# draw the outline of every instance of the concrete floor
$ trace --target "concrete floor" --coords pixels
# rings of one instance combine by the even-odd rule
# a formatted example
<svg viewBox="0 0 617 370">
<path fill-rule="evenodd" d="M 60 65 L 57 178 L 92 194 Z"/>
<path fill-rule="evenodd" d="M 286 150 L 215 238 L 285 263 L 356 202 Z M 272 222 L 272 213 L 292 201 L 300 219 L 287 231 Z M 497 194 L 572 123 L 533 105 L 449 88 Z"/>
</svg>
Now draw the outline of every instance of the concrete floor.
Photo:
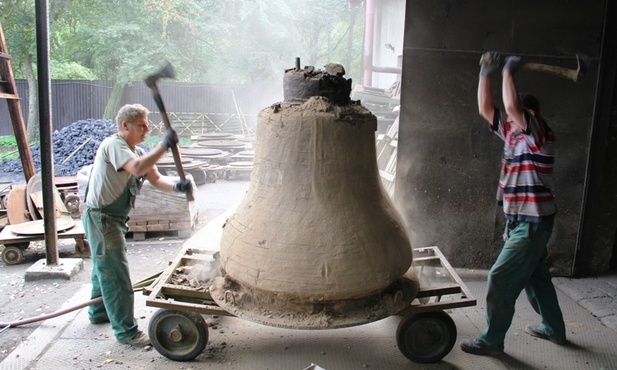
<svg viewBox="0 0 617 370">
<path fill-rule="evenodd" d="M 399 351 L 396 341 L 397 325 L 402 318 L 395 316 L 365 325 L 342 329 L 304 331 L 269 327 L 238 318 L 225 316 L 204 316 L 208 323 L 209 340 L 205 350 L 191 362 L 176 362 L 168 359 L 154 349 L 133 348 L 116 342 L 109 325 L 91 325 L 85 308 L 42 322 L 38 328 L 0 363 L 0 370 L 27 369 L 153 369 L 270 369 L 303 370 L 314 364 L 325 370 L 352 369 L 617 369 L 617 275 L 586 279 L 554 278 L 567 326 L 569 343 L 563 347 L 524 334 L 525 325 L 537 323 L 537 316 L 522 295 L 518 300 L 516 313 L 506 340 L 505 355 L 492 357 L 472 356 L 461 351 L 458 344 L 462 339 L 474 337 L 484 326 L 485 271 L 458 270 L 459 274 L 478 301 L 476 306 L 454 309 L 447 311 L 456 324 L 458 335 L 456 346 L 439 362 L 434 364 L 418 364 L 410 361 Z M 233 210 L 229 209 L 218 216 L 183 243 L 182 247 L 218 246 L 222 225 Z M 158 247 L 148 248 L 141 246 L 138 253 L 129 253 L 129 262 L 136 266 L 144 265 L 144 260 L 153 265 L 166 265 Z M 141 330 L 147 330 L 151 318 L 158 309 L 147 305 L 147 296 L 136 293 L 135 312 Z M 85 282 L 65 304 L 64 309 L 89 300 L 90 285 Z M 221 201 L 220 208 L 225 208 L 224 194 L 211 193 L 207 196 Z"/>
</svg>

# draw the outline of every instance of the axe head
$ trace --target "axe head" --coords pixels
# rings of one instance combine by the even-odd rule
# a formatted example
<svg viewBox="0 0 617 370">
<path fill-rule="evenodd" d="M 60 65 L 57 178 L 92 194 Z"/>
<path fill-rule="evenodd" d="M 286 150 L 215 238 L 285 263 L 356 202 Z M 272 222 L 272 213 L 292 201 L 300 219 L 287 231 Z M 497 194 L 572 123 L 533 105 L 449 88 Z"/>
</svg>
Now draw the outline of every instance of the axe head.
<svg viewBox="0 0 617 370">
<path fill-rule="evenodd" d="M 175 72 L 170 62 L 166 61 L 165 65 L 158 71 L 148 76 L 144 81 L 148 87 L 152 89 L 156 87 L 157 81 L 162 78 L 175 78 Z"/>
<path fill-rule="evenodd" d="M 580 84 L 586 75 L 587 71 L 587 67 L 589 64 L 590 60 L 589 56 L 582 54 L 576 54 L 577 62 L 577 72 L 576 79 L 575 77 L 574 81 Z"/>
</svg>

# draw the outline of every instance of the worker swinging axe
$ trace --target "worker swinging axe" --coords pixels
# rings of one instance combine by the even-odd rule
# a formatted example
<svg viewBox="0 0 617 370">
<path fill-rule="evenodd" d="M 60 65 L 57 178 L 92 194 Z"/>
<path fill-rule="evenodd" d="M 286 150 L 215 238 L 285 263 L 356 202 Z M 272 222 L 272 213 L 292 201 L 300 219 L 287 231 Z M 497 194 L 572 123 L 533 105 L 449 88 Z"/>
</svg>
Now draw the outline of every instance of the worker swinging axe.
<svg viewBox="0 0 617 370">
<path fill-rule="evenodd" d="M 577 64 L 577 69 L 572 69 L 553 65 L 531 62 L 522 63 L 521 68 L 527 70 L 551 74 L 560 77 L 568 79 L 576 83 L 582 83 L 587 71 L 587 67 L 589 58 L 585 56 L 577 54 L 576 56 Z M 480 63 L 481 65 L 486 64 L 490 64 L 488 53 L 484 53 L 481 58 Z"/>
<path fill-rule="evenodd" d="M 152 90 L 153 97 L 162 117 L 165 126 L 167 130 L 172 129 L 168 116 L 163 103 L 162 98 L 157 85 L 157 81 L 162 78 L 175 78 L 175 72 L 171 64 L 168 61 L 161 70 L 147 77 L 144 81 L 148 87 Z M 170 148 L 172 152 L 175 165 L 178 175 L 183 182 L 186 178 L 182 165 L 180 154 L 177 145 L 172 145 Z M 192 192 L 188 192 L 186 195 L 188 201 L 193 201 L 194 199 Z"/>
</svg>

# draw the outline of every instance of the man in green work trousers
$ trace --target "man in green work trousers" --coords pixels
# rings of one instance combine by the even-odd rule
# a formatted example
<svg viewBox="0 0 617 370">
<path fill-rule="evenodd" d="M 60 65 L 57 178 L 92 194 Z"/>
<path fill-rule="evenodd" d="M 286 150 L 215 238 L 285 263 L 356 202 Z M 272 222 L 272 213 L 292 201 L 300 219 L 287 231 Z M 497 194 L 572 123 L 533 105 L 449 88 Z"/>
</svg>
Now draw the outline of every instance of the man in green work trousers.
<svg viewBox="0 0 617 370">
<path fill-rule="evenodd" d="M 92 257 L 92 299 L 103 296 L 103 303 L 94 304 L 89 307 L 89 320 L 95 324 L 110 322 L 116 339 L 121 343 L 142 347 L 151 344 L 148 336 L 140 330 L 134 317 L 134 296 L 130 277 L 126 251 L 126 239 L 128 214 L 133 206 L 144 179 L 150 181 L 154 187 L 162 191 L 192 192 L 193 186 L 190 177 L 183 180 L 161 175 L 156 168 L 155 163 L 172 146 L 177 144 L 178 136 L 174 129 L 168 129 L 160 144 L 147 153 L 136 145 L 144 141 L 149 131 L 147 116 L 149 112 L 144 106 L 137 104 L 122 106 L 116 117 L 118 133 L 106 138 L 100 145 L 95 158 L 87 188 L 83 221 L 85 233 L 90 245 Z"/>
<path fill-rule="evenodd" d="M 532 307 L 540 316 L 540 325 L 528 325 L 525 330 L 527 334 L 559 344 L 566 343 L 565 325 L 550 273 L 546 263 L 547 251 L 546 247 L 552 233 L 556 208 L 550 184 L 553 170 L 555 134 L 540 116 L 540 103 L 534 96 L 518 93 L 514 81 L 514 73 L 521 67 L 520 56 L 507 56 L 502 72 L 502 95 L 504 106 L 503 112 L 494 106 L 491 92 L 490 75 L 500 66 L 500 56 L 489 51 L 482 56 L 478 88 L 478 100 L 479 112 L 489 123 L 490 128 L 504 143 L 504 147 L 498 193 L 498 202 L 502 203 L 506 221 L 503 248 L 489 272 L 487 285 L 486 312 L 487 327 L 475 338 L 461 341 L 461 350 L 476 355 L 495 355 L 503 353 L 505 335 L 511 324 L 515 309 L 515 303 L 523 288 Z"/>
</svg>

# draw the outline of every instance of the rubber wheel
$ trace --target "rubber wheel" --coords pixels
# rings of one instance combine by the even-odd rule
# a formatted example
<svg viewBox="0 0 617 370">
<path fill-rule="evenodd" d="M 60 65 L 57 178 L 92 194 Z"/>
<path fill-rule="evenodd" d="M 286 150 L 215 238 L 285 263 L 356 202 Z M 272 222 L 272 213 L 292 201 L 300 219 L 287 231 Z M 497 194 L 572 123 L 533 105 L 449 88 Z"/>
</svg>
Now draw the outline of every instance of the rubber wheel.
<svg viewBox="0 0 617 370">
<path fill-rule="evenodd" d="M 16 245 L 5 245 L 1 258 L 6 265 L 14 265 L 20 263 L 24 257 L 24 253 L 23 249 L 26 249 L 30 243 L 20 243 L 19 245 L 15 244 Z"/>
<path fill-rule="evenodd" d="M 67 195 L 64 201 L 64 204 L 66 208 L 69 213 L 75 213 L 79 212 L 80 198 L 78 195 Z"/>
<path fill-rule="evenodd" d="M 159 309 L 152 317 L 149 324 L 149 336 L 153 347 L 162 355 L 174 361 L 190 361 L 202 353 L 208 341 L 208 333 L 207 324 L 204 318 L 199 314 L 183 311 L 163 309 Z"/>
<path fill-rule="evenodd" d="M 413 313 L 408 315 L 401 320 L 398 326 L 396 336 L 398 347 L 402 354 L 408 359 L 417 363 L 434 363 L 439 361 L 449 353 L 455 344 L 457 333 L 456 325 L 450 316 L 442 311 L 428 311 L 430 312 Z"/>
</svg>

